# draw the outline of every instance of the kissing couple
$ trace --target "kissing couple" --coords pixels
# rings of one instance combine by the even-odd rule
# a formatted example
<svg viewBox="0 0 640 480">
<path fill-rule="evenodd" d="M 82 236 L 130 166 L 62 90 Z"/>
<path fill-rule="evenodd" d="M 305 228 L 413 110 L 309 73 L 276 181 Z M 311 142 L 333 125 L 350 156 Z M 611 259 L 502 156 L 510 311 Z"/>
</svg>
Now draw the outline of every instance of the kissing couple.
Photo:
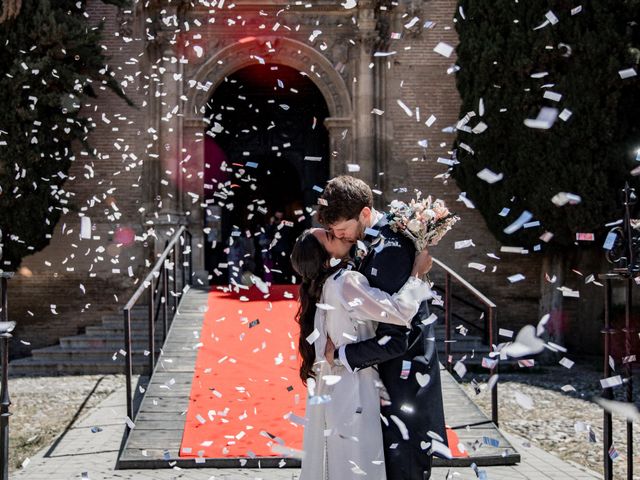
<svg viewBox="0 0 640 480">
<path fill-rule="evenodd" d="M 344 174 L 329 181 L 319 200 L 318 221 L 326 227 L 306 230 L 297 240 L 291 254 L 292 266 L 301 277 L 299 308 L 296 319 L 300 326 L 299 349 L 301 360 L 300 376 L 308 391 L 306 409 L 301 480 L 345 480 L 365 476 L 371 480 L 423 480 L 430 479 L 433 453 L 447 451 L 442 394 L 433 322 L 428 321 L 429 314 L 427 301 L 431 296 L 430 285 L 421 279 L 431 268 L 432 258 L 426 249 L 418 253 L 411 240 L 390 228 L 386 215 L 373 209 L 373 193 L 366 182 Z M 361 259 L 350 257 L 355 245 L 366 248 Z"/>
</svg>

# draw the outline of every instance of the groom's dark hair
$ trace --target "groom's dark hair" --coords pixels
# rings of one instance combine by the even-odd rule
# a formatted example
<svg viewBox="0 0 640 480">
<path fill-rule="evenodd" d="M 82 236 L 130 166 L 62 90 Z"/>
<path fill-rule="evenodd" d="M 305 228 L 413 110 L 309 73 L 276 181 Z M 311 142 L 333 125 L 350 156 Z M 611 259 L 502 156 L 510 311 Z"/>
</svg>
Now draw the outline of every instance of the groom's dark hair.
<svg viewBox="0 0 640 480">
<path fill-rule="evenodd" d="M 327 184 L 319 200 L 318 213 L 318 221 L 325 226 L 332 225 L 339 221 L 353 219 L 357 218 L 364 207 L 372 207 L 373 199 L 373 195 L 369 186 L 363 181 L 357 178 L 347 175 L 341 175 L 330 180 Z"/>
</svg>

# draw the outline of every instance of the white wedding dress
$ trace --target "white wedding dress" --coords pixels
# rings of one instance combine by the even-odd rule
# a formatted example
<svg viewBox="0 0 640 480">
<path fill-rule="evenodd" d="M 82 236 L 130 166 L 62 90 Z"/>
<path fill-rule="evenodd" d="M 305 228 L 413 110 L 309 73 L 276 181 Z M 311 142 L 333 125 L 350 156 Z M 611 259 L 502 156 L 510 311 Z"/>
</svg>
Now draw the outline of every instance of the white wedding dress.
<svg viewBox="0 0 640 480">
<path fill-rule="evenodd" d="M 385 480 L 384 453 L 380 415 L 380 395 L 379 388 L 383 388 L 375 368 L 368 368 L 351 373 L 344 367 L 331 367 L 324 358 L 326 338 L 330 338 L 337 348 L 347 343 L 354 343 L 374 337 L 377 321 L 408 326 L 416 313 L 421 302 L 431 296 L 429 285 L 411 276 L 400 291 L 392 296 L 370 286 L 366 277 L 356 271 L 342 270 L 326 279 L 314 322 L 317 330 L 315 343 L 316 361 L 314 368 L 317 377 L 308 382 L 308 394 L 305 417 L 307 421 L 304 433 L 304 453 L 300 480 L 345 480 L 352 479 Z"/>
</svg>

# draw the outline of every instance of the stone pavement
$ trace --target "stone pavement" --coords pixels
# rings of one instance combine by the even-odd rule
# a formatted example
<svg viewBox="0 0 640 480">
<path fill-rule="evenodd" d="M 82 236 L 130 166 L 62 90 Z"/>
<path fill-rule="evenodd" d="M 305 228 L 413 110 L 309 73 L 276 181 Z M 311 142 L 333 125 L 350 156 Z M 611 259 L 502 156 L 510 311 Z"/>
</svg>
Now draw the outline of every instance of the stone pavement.
<svg viewBox="0 0 640 480">
<path fill-rule="evenodd" d="M 251 479 L 258 480 L 298 480 L 299 469 L 181 469 L 173 468 L 150 470 L 115 470 L 115 465 L 122 438 L 126 410 L 124 386 L 116 391 L 78 421 L 60 438 L 54 450 L 46 457 L 49 446 L 35 455 L 25 467 L 11 475 L 12 479 L 36 480 L 105 479 L 143 479 L 166 480 L 178 479 L 219 480 Z M 524 446 L 525 441 L 521 437 L 505 434 L 522 456 L 522 462 L 517 466 L 483 467 L 487 480 L 592 480 L 600 478 L 596 473 L 567 463 L 535 446 Z M 479 478 L 471 468 L 436 468 L 432 476 L 432 480 L 470 480 Z"/>
</svg>

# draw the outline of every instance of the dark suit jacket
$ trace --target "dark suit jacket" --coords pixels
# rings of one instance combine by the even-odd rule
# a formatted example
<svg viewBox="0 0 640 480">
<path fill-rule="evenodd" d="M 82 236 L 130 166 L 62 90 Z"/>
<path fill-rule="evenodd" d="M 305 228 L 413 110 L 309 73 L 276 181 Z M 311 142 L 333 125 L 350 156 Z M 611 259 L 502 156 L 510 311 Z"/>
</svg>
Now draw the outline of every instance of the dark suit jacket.
<svg viewBox="0 0 640 480">
<path fill-rule="evenodd" d="M 403 442 L 395 448 L 406 450 L 406 456 L 396 452 L 395 458 L 425 458 L 425 469 L 427 465 L 426 455 L 420 446 L 421 442 L 430 442 L 429 431 L 437 433 L 446 442 L 440 371 L 435 340 L 434 324 L 426 326 L 421 322 L 429 316 L 428 304 L 424 301 L 412 321 L 412 327 L 410 331 L 401 326 L 379 323 L 375 338 L 345 346 L 345 354 L 350 367 L 361 369 L 377 364 L 381 379 L 388 391 L 392 404 L 381 409 L 384 416 L 395 415 L 408 427 L 410 438 L 408 442 Z M 413 243 L 400 233 L 393 232 L 384 217 L 373 227 L 380 232 L 377 238 L 365 238 L 365 245 L 371 239 L 369 250 L 358 270 L 366 276 L 371 286 L 392 294 L 402 287 L 411 273 L 416 252 Z M 430 381 L 422 388 L 416 379 L 417 372 L 430 375 Z M 411 361 L 411 370 L 407 379 L 401 378 L 403 361 Z M 389 337 L 388 341 L 380 343 L 382 337 Z M 398 428 L 391 422 L 391 428 Z"/>
</svg>

